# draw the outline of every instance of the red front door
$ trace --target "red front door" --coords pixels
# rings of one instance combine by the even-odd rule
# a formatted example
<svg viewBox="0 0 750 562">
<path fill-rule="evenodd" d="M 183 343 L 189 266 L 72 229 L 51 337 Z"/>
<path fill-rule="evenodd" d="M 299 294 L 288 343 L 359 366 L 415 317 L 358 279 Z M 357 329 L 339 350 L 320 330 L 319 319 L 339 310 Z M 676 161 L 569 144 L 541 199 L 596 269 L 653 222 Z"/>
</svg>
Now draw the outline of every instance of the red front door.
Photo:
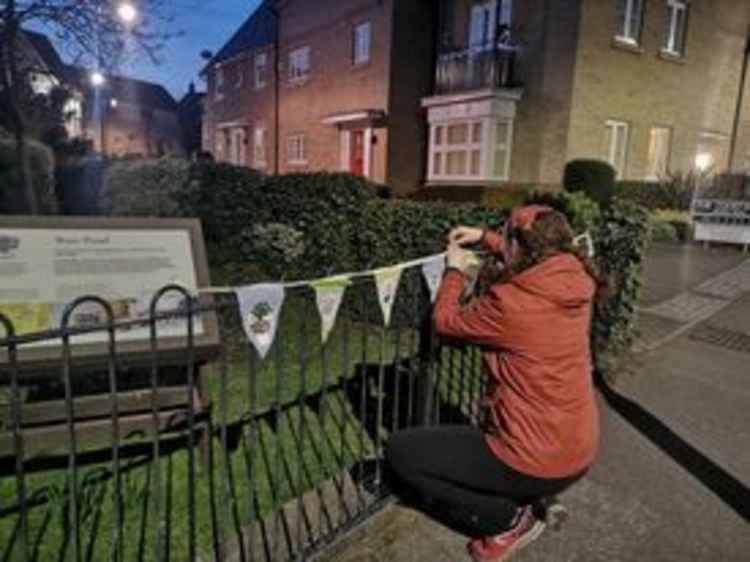
<svg viewBox="0 0 750 562">
<path fill-rule="evenodd" d="M 361 130 L 351 131 L 350 150 L 350 162 L 349 169 L 352 174 L 363 176 L 365 171 L 364 168 L 364 131 Z"/>
</svg>

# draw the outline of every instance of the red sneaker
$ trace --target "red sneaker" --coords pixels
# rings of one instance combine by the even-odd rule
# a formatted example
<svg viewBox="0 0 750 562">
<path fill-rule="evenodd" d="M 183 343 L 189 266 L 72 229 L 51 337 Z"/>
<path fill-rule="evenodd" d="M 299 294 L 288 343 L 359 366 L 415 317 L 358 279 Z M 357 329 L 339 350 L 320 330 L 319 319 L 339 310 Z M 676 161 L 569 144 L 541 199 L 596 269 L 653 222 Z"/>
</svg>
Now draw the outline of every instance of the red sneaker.
<svg viewBox="0 0 750 562">
<path fill-rule="evenodd" d="M 526 506 L 521 511 L 516 524 L 511 529 L 500 535 L 473 540 L 467 546 L 469 553 L 476 562 L 504 562 L 515 552 L 533 541 L 544 531 L 545 523 L 539 520 L 534 516 L 531 506 Z"/>
</svg>

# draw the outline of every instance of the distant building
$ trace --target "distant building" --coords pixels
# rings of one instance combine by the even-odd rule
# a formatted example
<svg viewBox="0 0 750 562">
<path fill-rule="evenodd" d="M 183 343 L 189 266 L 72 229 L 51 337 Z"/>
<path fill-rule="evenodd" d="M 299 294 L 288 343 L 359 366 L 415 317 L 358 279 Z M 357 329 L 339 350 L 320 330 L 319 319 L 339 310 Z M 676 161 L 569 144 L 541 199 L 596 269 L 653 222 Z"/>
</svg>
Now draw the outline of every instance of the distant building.
<svg viewBox="0 0 750 562">
<path fill-rule="evenodd" d="M 609 160 L 622 180 L 653 180 L 673 171 L 700 168 L 747 170 L 750 165 L 750 100 L 741 81 L 746 64 L 750 3 L 739 0 L 355 0 L 344 2 L 334 0 L 265 0 L 203 70 L 208 83 L 203 146 L 221 160 L 269 171 L 346 170 L 388 184 L 398 193 L 406 193 L 426 184 L 559 186 L 565 164 L 576 157 Z"/>
<path fill-rule="evenodd" d="M 202 150 L 202 133 L 205 93 L 196 91 L 194 83 L 190 83 L 188 92 L 180 101 L 178 105 L 178 115 L 183 136 L 182 139 L 183 148 L 188 155 L 194 155 Z"/>
<path fill-rule="evenodd" d="M 70 83 L 70 78 L 67 68 L 60 58 L 58 53 L 48 38 L 43 34 L 24 29 L 18 38 L 20 52 L 19 65 L 33 93 L 39 95 L 49 95 L 55 88 L 62 87 L 66 88 L 71 96 L 63 107 L 64 123 L 69 137 L 74 138 L 81 136 L 83 132 L 83 108 L 81 92 Z"/>
<path fill-rule="evenodd" d="M 91 84 L 89 71 L 75 67 L 68 67 L 69 72 L 84 93 L 84 136 L 92 141 L 95 150 L 111 156 L 133 156 L 154 157 L 183 154 L 182 133 L 178 117 L 178 105 L 172 96 L 163 86 L 150 82 L 118 76 L 106 76 L 103 86 L 95 87 Z"/>
</svg>

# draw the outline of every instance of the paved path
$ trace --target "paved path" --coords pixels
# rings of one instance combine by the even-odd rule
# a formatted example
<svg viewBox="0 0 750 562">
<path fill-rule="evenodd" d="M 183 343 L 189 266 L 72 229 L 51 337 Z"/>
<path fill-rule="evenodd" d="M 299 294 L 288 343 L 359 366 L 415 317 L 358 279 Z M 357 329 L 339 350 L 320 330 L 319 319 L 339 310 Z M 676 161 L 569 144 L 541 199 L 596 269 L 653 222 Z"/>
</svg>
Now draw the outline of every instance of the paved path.
<svg viewBox="0 0 750 562">
<path fill-rule="evenodd" d="M 646 273 L 647 282 L 642 307 L 644 333 L 639 344 L 637 375 L 618 382 L 617 392 L 602 397 L 603 444 L 600 459 L 587 477 L 562 497 L 574 516 L 562 533 L 548 532 L 513 559 L 519 562 L 632 562 L 750 562 L 750 332 L 750 262 L 738 252 L 663 245 L 652 249 Z M 334 561 L 442 562 L 468 560 L 464 549 L 465 539 L 416 512 L 395 506 L 384 511 L 339 548 L 322 559 Z"/>
</svg>

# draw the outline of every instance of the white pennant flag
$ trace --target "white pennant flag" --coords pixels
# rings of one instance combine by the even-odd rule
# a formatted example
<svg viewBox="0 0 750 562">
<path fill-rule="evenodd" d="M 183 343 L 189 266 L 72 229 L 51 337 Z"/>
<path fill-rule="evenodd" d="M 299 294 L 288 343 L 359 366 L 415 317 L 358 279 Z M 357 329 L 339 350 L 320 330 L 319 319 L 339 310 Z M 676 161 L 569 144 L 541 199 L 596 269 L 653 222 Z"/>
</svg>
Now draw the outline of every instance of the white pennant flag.
<svg viewBox="0 0 750 562">
<path fill-rule="evenodd" d="M 278 325 L 278 321 L 285 294 L 285 290 L 283 284 L 259 284 L 234 289 L 237 295 L 243 327 L 249 339 L 263 359 L 266 356 L 274 341 Z"/>
<path fill-rule="evenodd" d="M 388 327 L 390 323 L 392 310 L 403 269 L 400 265 L 391 268 L 380 270 L 375 273 L 375 277 L 379 300 L 384 319 L 385 326 Z"/>
<path fill-rule="evenodd" d="M 446 267 L 445 260 L 445 254 L 440 254 L 430 258 L 422 264 L 422 272 L 425 280 L 430 292 L 431 298 L 431 302 L 435 302 L 439 286 Z"/>
<path fill-rule="evenodd" d="M 342 301 L 345 290 L 350 284 L 348 277 L 334 277 L 315 282 L 311 284 L 316 294 L 316 301 L 321 320 L 322 343 L 325 344 L 335 323 L 340 305 Z"/>
</svg>

